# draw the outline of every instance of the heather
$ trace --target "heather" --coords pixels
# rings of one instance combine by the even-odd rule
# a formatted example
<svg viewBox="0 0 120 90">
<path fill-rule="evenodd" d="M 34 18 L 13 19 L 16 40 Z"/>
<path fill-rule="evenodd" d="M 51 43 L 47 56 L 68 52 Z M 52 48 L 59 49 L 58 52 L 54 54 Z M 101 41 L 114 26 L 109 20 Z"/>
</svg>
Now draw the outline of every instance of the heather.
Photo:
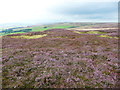
<svg viewBox="0 0 120 90">
<path fill-rule="evenodd" d="M 14 34 L 3 36 L 2 37 L 2 59 L 3 69 L 2 67 L 3 73 L 2 71 L 3 77 L 3 88 L 112 88 L 117 87 L 117 83 L 118 79 L 117 80 L 118 70 L 118 40 L 117 29 L 110 30 L 84 31 L 77 30 L 55 29 L 50 29 L 46 31 L 30 32 L 18 34 Z"/>
</svg>

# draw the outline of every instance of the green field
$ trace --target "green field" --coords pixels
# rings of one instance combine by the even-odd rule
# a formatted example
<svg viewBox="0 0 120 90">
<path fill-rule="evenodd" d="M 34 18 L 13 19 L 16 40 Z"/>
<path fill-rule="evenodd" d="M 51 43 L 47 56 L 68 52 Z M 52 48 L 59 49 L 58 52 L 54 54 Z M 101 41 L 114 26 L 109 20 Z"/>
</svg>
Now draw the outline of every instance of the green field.
<svg viewBox="0 0 120 90">
<path fill-rule="evenodd" d="M 56 23 L 58 24 L 46 25 L 41 25 L 26 27 L 21 27 L 23 28 L 19 27 L 21 28 L 17 27 L 13 27 L 6 29 L 5 29 L 1 31 L 0 32 L 0 36 L 8 35 L 13 34 L 23 33 L 32 32 L 43 31 L 53 29 L 75 29 L 73 30 L 77 29 L 75 30 L 83 29 L 98 28 L 107 28 L 108 26 L 108 24 L 104 23 L 105 24 L 101 23 Z M 110 23 L 109 22 L 110 27 L 109 25 L 110 29 L 112 26 L 112 28 L 116 28 L 117 27 L 116 24 Z M 94 33 L 93 31 L 92 33 Z"/>
<path fill-rule="evenodd" d="M 33 32 L 34 31 L 42 31 L 50 29 L 61 29 L 70 28 L 72 26 L 58 26 L 48 27 L 44 27 L 36 26 L 38 27 L 33 27 L 31 28 Z"/>
<path fill-rule="evenodd" d="M 32 30 L 27 32 L 31 32 L 42 31 L 52 29 L 62 29 L 71 28 L 73 26 L 32 26 L 34 27 L 30 27 L 26 28 L 27 27 L 23 28 L 12 29 L 12 32 L 9 31 L 9 29 L 2 30 L 7 32 L 0 32 L 0 36 L 8 35 L 12 34 L 25 33 L 27 33 L 21 30 L 31 29 Z"/>
</svg>

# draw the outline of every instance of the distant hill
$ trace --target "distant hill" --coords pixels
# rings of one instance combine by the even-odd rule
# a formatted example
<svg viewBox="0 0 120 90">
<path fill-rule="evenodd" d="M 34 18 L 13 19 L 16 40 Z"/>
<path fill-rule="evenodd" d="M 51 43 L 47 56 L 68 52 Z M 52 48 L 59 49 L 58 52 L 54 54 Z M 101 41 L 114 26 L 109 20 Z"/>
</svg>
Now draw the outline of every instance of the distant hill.
<svg viewBox="0 0 120 90">
<path fill-rule="evenodd" d="M 7 23 L 3 24 L 0 24 L 0 30 L 5 29 L 16 27 L 25 27 L 30 25 L 31 24 L 27 24 L 17 23 Z"/>
<path fill-rule="evenodd" d="M 93 29 L 98 28 L 96 29 L 101 28 L 109 28 L 107 27 L 112 28 L 116 28 L 118 27 L 117 23 L 84 23 L 86 22 L 81 23 L 75 22 L 77 23 L 69 22 L 71 23 L 64 22 L 66 23 L 57 23 L 49 24 L 39 25 L 41 24 L 37 25 L 33 25 L 21 24 L 16 23 L 14 24 L 15 23 L 9 24 L 0 24 L 0 30 L 1 28 L 0 32 L 0 36 L 6 35 L 19 33 L 34 32 L 47 30 L 52 29 L 75 29 L 77 30 L 82 29 L 86 29 L 95 28 Z"/>
</svg>

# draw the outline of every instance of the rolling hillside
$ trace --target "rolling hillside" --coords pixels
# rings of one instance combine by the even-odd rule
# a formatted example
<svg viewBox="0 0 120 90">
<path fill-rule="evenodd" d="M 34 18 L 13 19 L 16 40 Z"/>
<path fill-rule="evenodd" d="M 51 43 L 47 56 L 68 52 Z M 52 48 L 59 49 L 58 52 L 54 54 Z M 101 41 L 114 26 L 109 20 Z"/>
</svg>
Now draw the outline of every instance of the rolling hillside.
<svg viewBox="0 0 120 90">
<path fill-rule="evenodd" d="M 82 23 L 62 23 L 60 24 L 48 25 L 25 28 L 11 29 L 14 31 L 19 31 L 21 32 L 15 32 L 15 34 L 9 33 L 3 33 L 2 40 L 2 63 L 3 65 L 2 70 L 3 70 L 2 74 L 3 78 L 3 88 L 114 88 L 118 87 L 118 79 L 117 77 L 119 73 L 118 68 L 118 40 L 117 25 L 113 23 L 102 23 L 96 24 Z M 108 29 L 101 30 L 101 28 L 106 28 Z M 24 30 L 28 30 L 30 32 L 25 32 Z M 83 30 L 86 29 L 88 30 Z"/>
</svg>

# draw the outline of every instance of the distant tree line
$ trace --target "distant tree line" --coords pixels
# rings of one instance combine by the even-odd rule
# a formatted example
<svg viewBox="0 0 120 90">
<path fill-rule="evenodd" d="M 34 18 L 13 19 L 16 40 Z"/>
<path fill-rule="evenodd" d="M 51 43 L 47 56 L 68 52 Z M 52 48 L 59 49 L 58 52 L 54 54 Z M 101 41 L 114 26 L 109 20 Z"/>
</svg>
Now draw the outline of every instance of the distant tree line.
<svg viewBox="0 0 120 90">
<path fill-rule="evenodd" d="M 68 27 L 71 28 L 75 28 L 79 26 L 70 26 L 72 27 Z"/>
<path fill-rule="evenodd" d="M 33 30 L 31 29 L 23 29 L 14 31 L 13 29 L 17 29 L 15 28 L 9 28 L 11 29 L 7 29 L 0 31 L 0 33 L 10 33 L 23 32 L 29 32 Z"/>
</svg>

